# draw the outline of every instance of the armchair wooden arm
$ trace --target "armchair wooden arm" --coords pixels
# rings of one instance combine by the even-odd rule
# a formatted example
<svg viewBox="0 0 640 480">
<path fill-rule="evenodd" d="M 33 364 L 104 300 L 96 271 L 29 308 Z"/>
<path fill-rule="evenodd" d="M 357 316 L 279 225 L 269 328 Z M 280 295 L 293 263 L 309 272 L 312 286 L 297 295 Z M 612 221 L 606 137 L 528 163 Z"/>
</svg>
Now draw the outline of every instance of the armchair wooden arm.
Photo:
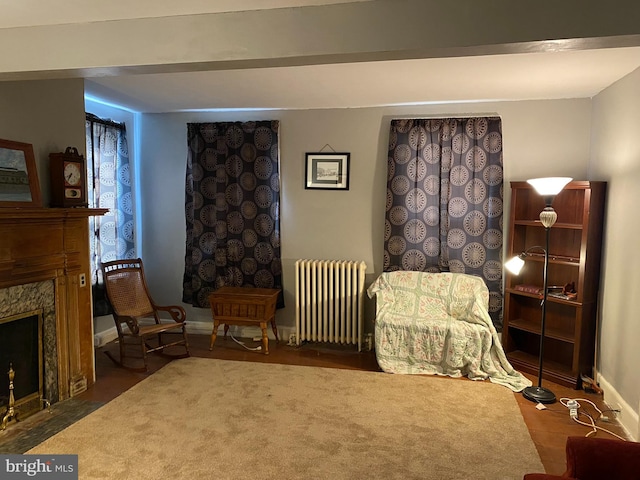
<svg viewBox="0 0 640 480">
<path fill-rule="evenodd" d="M 161 306 L 154 304 L 154 309 L 157 311 L 163 311 L 168 313 L 174 321 L 178 323 L 182 323 L 186 321 L 186 312 L 184 308 L 180 306 L 176 305 Z"/>
</svg>

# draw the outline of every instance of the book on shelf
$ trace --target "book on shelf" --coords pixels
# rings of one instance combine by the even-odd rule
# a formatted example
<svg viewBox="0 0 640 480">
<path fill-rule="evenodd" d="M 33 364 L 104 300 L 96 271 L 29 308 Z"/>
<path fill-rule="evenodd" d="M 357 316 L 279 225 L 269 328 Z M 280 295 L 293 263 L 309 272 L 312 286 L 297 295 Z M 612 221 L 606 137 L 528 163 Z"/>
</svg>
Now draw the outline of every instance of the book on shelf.
<svg viewBox="0 0 640 480">
<path fill-rule="evenodd" d="M 539 286 L 527 284 L 519 284 L 514 286 L 514 289 L 520 291 L 533 294 L 540 295 L 542 294 L 543 288 Z"/>
<path fill-rule="evenodd" d="M 561 292 L 550 292 L 549 291 L 548 296 L 565 300 L 570 300 L 575 299 L 575 295 L 574 297 L 570 297 L 570 296 Z"/>
<path fill-rule="evenodd" d="M 573 301 L 577 299 L 577 293 L 575 292 L 549 292 L 548 294 L 549 296 L 566 300 L 571 300 Z"/>
</svg>

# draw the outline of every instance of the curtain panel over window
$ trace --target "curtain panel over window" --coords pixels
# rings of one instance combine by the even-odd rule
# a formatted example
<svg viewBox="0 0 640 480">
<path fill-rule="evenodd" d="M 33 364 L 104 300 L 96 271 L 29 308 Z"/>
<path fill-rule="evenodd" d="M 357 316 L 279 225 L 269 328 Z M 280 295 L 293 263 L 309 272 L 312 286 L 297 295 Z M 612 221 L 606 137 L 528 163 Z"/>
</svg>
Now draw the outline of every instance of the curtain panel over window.
<svg viewBox="0 0 640 480">
<path fill-rule="evenodd" d="M 102 119 L 90 114 L 86 114 L 86 135 L 88 202 L 90 208 L 107 208 L 108 212 L 103 216 L 89 217 L 90 225 L 90 252 L 94 314 L 97 316 L 109 314 L 111 310 L 106 299 L 102 277 L 101 263 L 119 259 L 135 258 L 133 203 L 131 188 L 131 177 L 128 147 L 125 124 Z"/>
<path fill-rule="evenodd" d="M 503 193 L 502 144 L 501 119 L 494 117 L 482 118 L 409 119 L 393 120 L 390 127 L 384 254 L 384 271 L 407 270 L 441 272 L 446 271 L 464 273 L 483 277 L 490 291 L 489 310 L 497 329 L 501 329 L 502 293 Z"/>
<path fill-rule="evenodd" d="M 188 144 L 185 205 L 186 227 L 186 243 L 183 302 L 199 307 L 209 307 L 208 295 L 221 286 L 241 286 L 265 288 L 282 288 L 282 276 L 280 246 L 280 197 L 278 121 L 258 121 L 250 122 L 188 123 Z"/>
</svg>

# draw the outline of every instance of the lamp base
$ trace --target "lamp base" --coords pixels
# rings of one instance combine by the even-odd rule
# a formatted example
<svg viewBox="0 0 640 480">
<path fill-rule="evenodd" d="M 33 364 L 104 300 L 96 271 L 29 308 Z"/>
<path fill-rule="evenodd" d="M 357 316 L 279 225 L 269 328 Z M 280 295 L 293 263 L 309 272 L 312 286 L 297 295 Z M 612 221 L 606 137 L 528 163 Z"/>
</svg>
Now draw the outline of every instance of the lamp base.
<svg viewBox="0 0 640 480">
<path fill-rule="evenodd" d="M 555 394 L 551 391 L 543 387 L 539 386 L 531 386 L 525 388 L 522 392 L 523 396 L 527 399 L 534 402 L 546 404 L 554 403 L 556 400 Z"/>
</svg>

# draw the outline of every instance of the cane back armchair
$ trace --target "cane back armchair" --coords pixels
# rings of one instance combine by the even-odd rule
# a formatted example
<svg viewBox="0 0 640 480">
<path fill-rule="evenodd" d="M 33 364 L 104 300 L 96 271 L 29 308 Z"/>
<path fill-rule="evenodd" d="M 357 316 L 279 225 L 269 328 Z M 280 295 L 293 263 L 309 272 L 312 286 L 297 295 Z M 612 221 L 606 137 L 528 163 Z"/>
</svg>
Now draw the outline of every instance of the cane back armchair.
<svg viewBox="0 0 640 480">
<path fill-rule="evenodd" d="M 119 341 L 119 358 L 115 358 L 109 351 L 104 351 L 115 364 L 134 370 L 143 371 L 148 370 L 147 353 L 156 352 L 174 358 L 183 358 L 190 355 L 186 330 L 186 311 L 178 305 L 162 306 L 156 304 L 149 293 L 145 278 L 142 260 L 138 258 L 130 260 L 119 260 L 103 263 L 102 267 L 107 297 L 113 309 L 113 314 Z M 128 357 L 141 358 L 128 352 L 136 345 L 140 348 L 142 365 L 134 365 L 124 359 Z M 169 347 L 177 347 L 181 352 L 168 354 L 164 351 Z"/>
</svg>

